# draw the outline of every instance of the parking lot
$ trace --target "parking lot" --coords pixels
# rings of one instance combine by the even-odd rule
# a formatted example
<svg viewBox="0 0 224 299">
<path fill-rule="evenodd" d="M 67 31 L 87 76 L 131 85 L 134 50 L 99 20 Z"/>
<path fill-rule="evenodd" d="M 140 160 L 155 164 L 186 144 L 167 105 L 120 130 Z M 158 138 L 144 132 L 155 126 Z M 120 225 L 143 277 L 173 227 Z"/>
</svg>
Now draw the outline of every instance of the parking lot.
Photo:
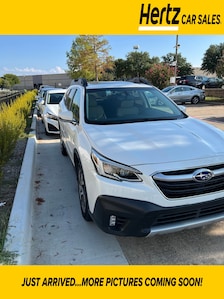
<svg viewBox="0 0 224 299">
<path fill-rule="evenodd" d="M 87 223 L 82 219 L 79 206 L 75 173 L 69 159 L 61 155 L 59 140 L 56 136 L 46 136 L 41 121 L 37 119 L 37 147 L 36 168 L 34 181 L 32 237 L 32 251 L 31 264 L 119 264 L 144 265 L 185 264 L 189 265 L 206 264 L 224 264 L 224 221 L 203 227 L 165 235 L 160 235 L 149 238 L 116 237 L 101 232 L 94 223 Z M 194 105 L 188 104 L 186 111 L 189 115 L 203 120 L 224 130 L 224 105 L 216 105 L 208 106 L 204 104 Z"/>
</svg>

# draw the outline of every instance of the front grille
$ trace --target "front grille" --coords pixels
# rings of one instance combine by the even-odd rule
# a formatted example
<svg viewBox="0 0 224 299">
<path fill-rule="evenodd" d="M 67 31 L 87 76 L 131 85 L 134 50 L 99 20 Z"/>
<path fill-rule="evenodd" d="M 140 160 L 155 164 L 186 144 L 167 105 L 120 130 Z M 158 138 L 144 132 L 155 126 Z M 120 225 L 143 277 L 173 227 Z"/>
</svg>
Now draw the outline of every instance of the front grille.
<svg viewBox="0 0 224 299">
<path fill-rule="evenodd" d="M 208 202 L 197 204 L 190 206 L 179 207 L 171 210 L 170 211 L 166 209 L 164 212 L 159 213 L 154 222 L 152 226 L 168 225 L 169 224 L 173 223 L 177 223 L 181 221 L 188 221 L 201 218 L 206 217 L 217 215 L 224 213 L 224 198 L 220 198 L 220 199 L 209 202 Z"/>
<path fill-rule="evenodd" d="M 203 182 L 197 182 L 193 180 L 193 173 L 198 169 L 192 169 L 184 171 L 183 170 L 179 171 L 165 172 L 160 174 L 164 177 L 163 178 L 159 178 L 158 174 L 154 175 L 153 178 L 156 184 L 163 193 L 167 198 L 179 198 L 193 196 L 198 195 L 215 192 L 224 190 L 224 165 L 215 165 L 208 168 L 216 173 L 216 174 L 213 178 L 207 181 Z"/>
</svg>

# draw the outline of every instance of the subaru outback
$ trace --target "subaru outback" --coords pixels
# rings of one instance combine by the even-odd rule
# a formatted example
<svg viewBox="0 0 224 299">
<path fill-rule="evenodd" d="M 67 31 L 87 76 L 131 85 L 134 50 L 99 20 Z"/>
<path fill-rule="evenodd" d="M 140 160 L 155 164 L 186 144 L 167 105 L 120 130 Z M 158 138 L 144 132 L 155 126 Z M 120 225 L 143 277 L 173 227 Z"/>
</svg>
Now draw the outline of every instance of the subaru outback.
<svg viewBox="0 0 224 299">
<path fill-rule="evenodd" d="M 69 156 L 76 169 L 80 204 L 82 216 L 88 221 L 93 220 L 104 232 L 122 236 L 137 236 L 142 237 L 171 232 L 203 225 L 224 219 L 224 132 L 210 125 L 189 116 L 171 100 L 155 87 L 140 83 L 123 82 L 106 82 L 90 83 L 83 80 L 69 87 L 59 105 L 59 117 L 60 137 L 62 154 Z"/>
</svg>

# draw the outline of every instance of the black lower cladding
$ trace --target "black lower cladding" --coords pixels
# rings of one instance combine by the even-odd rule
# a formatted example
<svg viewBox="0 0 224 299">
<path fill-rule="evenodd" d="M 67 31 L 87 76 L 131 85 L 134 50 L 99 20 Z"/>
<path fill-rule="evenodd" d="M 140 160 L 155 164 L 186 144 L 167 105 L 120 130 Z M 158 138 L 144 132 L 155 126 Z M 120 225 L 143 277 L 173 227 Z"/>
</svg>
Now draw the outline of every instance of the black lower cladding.
<svg viewBox="0 0 224 299">
<path fill-rule="evenodd" d="M 211 217 L 217 215 L 224 214 L 224 198 L 222 198 L 206 202 L 195 204 L 176 207 L 162 207 L 148 202 L 124 198 L 103 195 L 98 197 L 92 217 L 98 226 L 104 231 L 108 233 L 123 236 L 130 236 L 143 237 L 149 235 L 153 227 L 158 227 L 164 225 L 178 224 L 178 222 L 185 221 L 191 221 L 205 217 Z M 109 225 L 110 215 L 116 216 L 116 221 L 114 226 Z"/>
<path fill-rule="evenodd" d="M 51 131 L 55 132 L 58 131 L 58 128 L 57 128 L 51 124 L 48 124 L 48 130 Z"/>
</svg>

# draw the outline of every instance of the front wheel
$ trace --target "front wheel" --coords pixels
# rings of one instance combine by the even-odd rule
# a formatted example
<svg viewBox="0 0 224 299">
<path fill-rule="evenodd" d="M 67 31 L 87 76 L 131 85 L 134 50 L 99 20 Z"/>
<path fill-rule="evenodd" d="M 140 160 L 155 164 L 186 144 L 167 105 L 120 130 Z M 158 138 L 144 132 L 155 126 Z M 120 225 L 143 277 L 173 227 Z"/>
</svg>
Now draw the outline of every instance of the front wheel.
<svg viewBox="0 0 224 299">
<path fill-rule="evenodd" d="M 85 182 L 84 175 L 82 168 L 80 164 L 78 164 L 77 174 L 78 188 L 79 197 L 81 212 L 83 217 L 86 221 L 90 221 L 92 220 L 89 213 L 89 208 L 88 199 L 87 195 Z"/>
<path fill-rule="evenodd" d="M 198 104 L 200 101 L 199 97 L 195 96 L 194 96 L 191 101 L 192 104 Z"/>
</svg>

